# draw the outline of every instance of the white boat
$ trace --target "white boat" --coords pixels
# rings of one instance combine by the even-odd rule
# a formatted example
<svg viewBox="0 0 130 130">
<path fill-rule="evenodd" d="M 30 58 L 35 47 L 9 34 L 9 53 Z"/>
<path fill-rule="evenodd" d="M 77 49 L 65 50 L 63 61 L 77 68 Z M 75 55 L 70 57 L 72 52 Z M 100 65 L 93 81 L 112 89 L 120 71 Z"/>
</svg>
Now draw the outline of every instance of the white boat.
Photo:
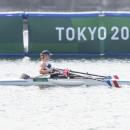
<svg viewBox="0 0 130 130">
<path fill-rule="evenodd" d="M 81 85 L 90 86 L 103 86 L 101 85 L 111 87 L 113 86 L 118 88 L 126 85 L 129 86 L 130 86 L 130 80 L 113 79 L 107 79 L 109 78 L 104 79 L 100 79 L 88 78 L 55 78 L 39 77 L 41 78 L 37 77 L 36 78 L 22 79 L 5 80 L 0 80 L 0 85 L 5 85 L 22 86 L 64 86 L 68 87 L 73 86 L 83 86 Z"/>
</svg>

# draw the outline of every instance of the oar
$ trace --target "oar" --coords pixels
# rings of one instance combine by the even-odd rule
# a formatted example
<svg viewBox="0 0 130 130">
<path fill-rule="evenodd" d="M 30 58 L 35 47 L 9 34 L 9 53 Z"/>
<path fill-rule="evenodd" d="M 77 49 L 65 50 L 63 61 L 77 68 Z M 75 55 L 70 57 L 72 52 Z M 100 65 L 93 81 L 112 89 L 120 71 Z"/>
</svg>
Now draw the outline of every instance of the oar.
<svg viewBox="0 0 130 130">
<path fill-rule="evenodd" d="M 69 70 L 70 73 L 74 74 L 74 75 L 77 75 L 77 76 L 83 77 L 83 78 L 89 78 L 89 79 L 92 79 L 97 81 L 100 81 L 100 82 L 106 82 L 111 88 L 113 86 L 117 88 L 120 88 L 120 87 L 117 81 L 119 78 L 117 75 L 112 76 L 114 77 L 114 81 L 111 76 L 102 76 L 102 75 L 97 75 L 97 74 L 83 73 L 84 72 L 72 71 L 72 70 Z M 89 75 L 89 76 L 96 76 L 96 77 L 100 77 L 101 78 L 85 77 Z M 61 70 L 64 71 L 64 69 L 58 69 L 58 70 Z M 80 74 L 84 74 L 84 76 L 80 75 Z M 85 76 L 85 75 L 87 75 Z M 106 79 L 106 80 L 105 80 Z"/>
<path fill-rule="evenodd" d="M 103 78 L 107 78 L 111 79 L 111 76 L 106 76 L 94 74 L 91 74 L 87 72 L 87 73 L 77 71 L 69 70 L 69 72 L 74 73 L 87 75 L 100 77 Z M 64 69 L 55 68 L 57 69 L 55 70 L 60 70 L 64 71 Z"/>
<path fill-rule="evenodd" d="M 76 73 L 87 75 L 100 77 L 105 78 L 111 78 L 111 76 L 106 76 L 94 74 L 88 73 L 89 72 L 85 73 L 76 71 L 69 70 L 71 71 L 69 72 Z"/>
<path fill-rule="evenodd" d="M 104 77 L 103 77 L 99 79 L 100 78 L 94 78 L 89 76 L 89 77 L 86 75 L 83 76 L 79 74 L 81 73 L 77 74 L 73 74 L 76 76 L 79 76 L 85 78 L 90 79 L 101 82 L 105 82 L 108 86 L 112 87 L 113 86 L 119 88 L 118 85 L 119 86 L 117 82 L 116 84 L 117 86 L 114 86 L 115 84 L 114 85 L 110 82 L 112 82 L 112 79 L 107 79 L 106 81 Z M 114 81 L 116 82 L 115 79 Z"/>
</svg>

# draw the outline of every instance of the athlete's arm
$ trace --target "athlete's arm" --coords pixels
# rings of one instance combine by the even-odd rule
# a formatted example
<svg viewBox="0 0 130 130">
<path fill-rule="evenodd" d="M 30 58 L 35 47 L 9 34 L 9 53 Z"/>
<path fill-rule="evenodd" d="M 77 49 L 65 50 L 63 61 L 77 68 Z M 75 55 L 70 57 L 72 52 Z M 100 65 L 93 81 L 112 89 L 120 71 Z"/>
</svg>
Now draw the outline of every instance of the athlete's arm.
<svg viewBox="0 0 130 130">
<path fill-rule="evenodd" d="M 39 73 L 44 75 L 49 73 L 49 72 L 46 68 L 46 66 L 43 62 L 40 66 L 40 68 Z"/>
</svg>

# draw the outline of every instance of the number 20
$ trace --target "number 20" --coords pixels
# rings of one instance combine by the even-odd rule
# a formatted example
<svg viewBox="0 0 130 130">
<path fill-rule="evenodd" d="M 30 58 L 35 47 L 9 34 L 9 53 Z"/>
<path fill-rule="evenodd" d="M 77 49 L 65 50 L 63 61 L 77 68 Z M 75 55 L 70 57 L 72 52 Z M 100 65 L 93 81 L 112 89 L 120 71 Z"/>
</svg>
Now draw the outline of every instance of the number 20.
<svg viewBox="0 0 130 130">
<path fill-rule="evenodd" d="M 129 31 L 128 27 L 122 27 L 119 31 L 119 27 L 115 26 L 111 28 L 111 30 L 113 33 L 111 39 L 112 40 L 119 40 L 119 35 L 117 34 L 121 33 L 121 39 L 124 40 L 128 40 L 129 38 Z"/>
</svg>

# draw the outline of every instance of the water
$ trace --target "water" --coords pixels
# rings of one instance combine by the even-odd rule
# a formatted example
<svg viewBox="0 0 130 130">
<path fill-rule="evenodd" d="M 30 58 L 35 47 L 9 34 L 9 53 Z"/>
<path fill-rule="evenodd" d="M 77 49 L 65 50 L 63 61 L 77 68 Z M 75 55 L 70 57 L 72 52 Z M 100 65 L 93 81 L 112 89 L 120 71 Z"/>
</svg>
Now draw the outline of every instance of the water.
<svg viewBox="0 0 130 130">
<path fill-rule="evenodd" d="M 130 129 L 130 88 L 123 88 L 119 89 L 115 88 L 109 89 L 111 88 L 101 86 L 97 87 L 91 86 L 93 87 L 75 87 L 67 88 L 58 86 L 56 87 L 41 89 L 35 86 L 28 87 L 8 86 L 0 86 L 0 130 L 44 130 L 82 130 L 121 130 Z M 69 68 L 73 70 L 101 74 L 105 75 L 112 74 L 110 75 L 117 74 L 122 78 L 129 78 L 130 71 L 129 67 L 130 61 L 129 59 L 88 59 L 70 60 L 72 59 L 65 60 L 57 59 L 50 62 L 56 67 L 63 68 Z M 31 75 L 38 75 L 39 60 L 31 60 L 27 58 L 23 59 L 13 60 L 0 60 L 0 79 L 6 79 L 15 78 L 19 77 L 21 73 L 27 73 Z"/>
</svg>

